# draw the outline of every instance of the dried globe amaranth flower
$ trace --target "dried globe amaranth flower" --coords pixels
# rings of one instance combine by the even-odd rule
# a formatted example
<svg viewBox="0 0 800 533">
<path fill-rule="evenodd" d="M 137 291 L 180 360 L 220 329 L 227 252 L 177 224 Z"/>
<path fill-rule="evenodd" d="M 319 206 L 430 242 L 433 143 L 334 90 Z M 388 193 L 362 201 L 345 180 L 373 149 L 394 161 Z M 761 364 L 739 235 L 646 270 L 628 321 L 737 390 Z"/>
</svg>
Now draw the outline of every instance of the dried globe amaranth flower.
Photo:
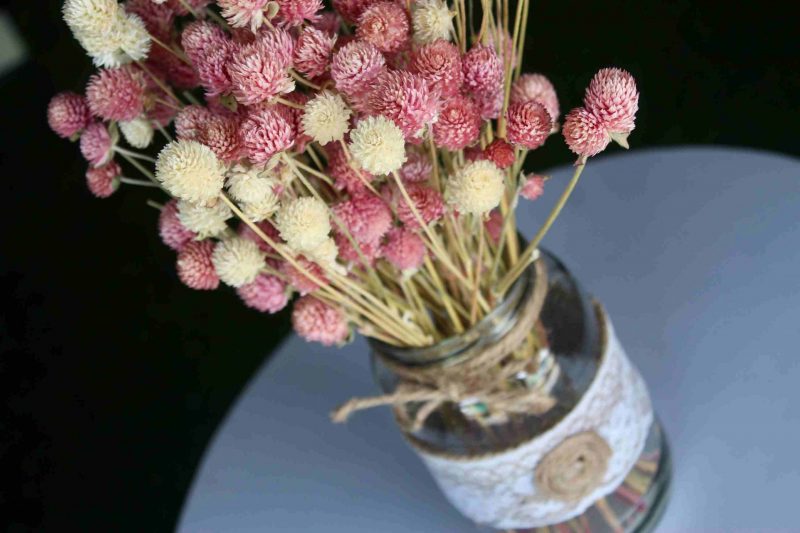
<svg viewBox="0 0 800 533">
<path fill-rule="evenodd" d="M 387 174 L 398 170 L 406 160 L 405 143 L 402 131 L 390 120 L 382 116 L 371 116 L 359 122 L 350 135 L 351 140 L 350 149 L 353 156 L 363 169 L 373 174 Z"/>
<path fill-rule="evenodd" d="M 155 167 L 157 180 L 172 194 L 181 199 L 197 203 L 205 203 L 217 198 L 224 184 L 224 167 L 212 150 L 206 146 L 196 141 L 186 140 L 178 140 L 170 143 L 159 153 Z"/>
<path fill-rule="evenodd" d="M 276 216 L 275 222 L 281 236 L 292 249 L 300 252 L 313 250 L 322 244 L 327 239 L 331 229 L 327 207 L 324 203 L 314 197 L 303 197 L 286 202 L 281 208 Z"/>
<path fill-rule="evenodd" d="M 505 189 L 503 172 L 492 162 L 485 160 L 481 160 L 468 164 L 455 175 L 450 178 L 447 184 L 446 195 L 447 202 L 461 213 L 468 213 L 479 215 L 486 213 L 498 206 Z"/>
</svg>

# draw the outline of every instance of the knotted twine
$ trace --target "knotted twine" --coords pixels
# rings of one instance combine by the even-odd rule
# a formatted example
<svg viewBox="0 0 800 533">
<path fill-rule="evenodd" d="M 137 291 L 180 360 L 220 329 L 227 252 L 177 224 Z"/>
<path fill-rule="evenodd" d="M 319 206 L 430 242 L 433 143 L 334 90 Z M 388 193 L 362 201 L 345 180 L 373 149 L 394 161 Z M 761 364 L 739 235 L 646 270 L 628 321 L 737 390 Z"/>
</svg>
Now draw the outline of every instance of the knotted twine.
<svg viewBox="0 0 800 533">
<path fill-rule="evenodd" d="M 513 383 L 514 376 L 522 370 L 529 361 L 514 360 L 513 353 L 525 340 L 534 327 L 542 309 L 547 292 L 547 272 L 543 261 L 539 260 L 534 263 L 535 269 L 535 279 L 532 290 L 527 290 L 519 307 L 517 320 L 503 337 L 489 346 L 480 346 L 480 352 L 475 354 L 470 350 L 454 358 L 430 364 L 411 366 L 377 353 L 382 363 L 400 378 L 400 382 L 393 393 L 372 397 L 351 399 L 333 412 L 331 416 L 333 421 L 339 423 L 346 421 L 351 414 L 357 411 L 385 405 L 394 407 L 401 424 L 409 427 L 412 431 L 420 428 L 431 414 L 444 403 L 483 402 L 494 419 L 501 420 L 511 414 L 541 414 L 549 410 L 555 403 L 554 399 L 542 391 Z M 413 403 L 420 403 L 413 421 L 406 416 L 403 407 Z"/>
</svg>

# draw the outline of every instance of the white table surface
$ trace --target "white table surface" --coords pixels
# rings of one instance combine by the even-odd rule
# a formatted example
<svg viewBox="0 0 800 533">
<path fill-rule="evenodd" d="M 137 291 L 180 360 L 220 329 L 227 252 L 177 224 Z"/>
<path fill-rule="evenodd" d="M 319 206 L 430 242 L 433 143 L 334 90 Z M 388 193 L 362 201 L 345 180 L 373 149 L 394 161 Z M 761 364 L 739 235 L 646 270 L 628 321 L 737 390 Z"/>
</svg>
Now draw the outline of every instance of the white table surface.
<svg viewBox="0 0 800 533">
<path fill-rule="evenodd" d="M 785 156 L 741 149 L 686 148 L 634 151 L 589 162 L 578 189 L 545 243 L 606 306 L 630 357 L 643 373 L 672 445 L 674 468 L 672 498 L 658 531 L 738 531 L 793 530 L 800 528 L 800 223 L 800 161 Z M 293 337 L 284 342 L 278 352 L 253 378 L 211 442 L 186 501 L 178 530 L 186 532 L 465 532 L 474 530 L 446 501 L 423 466 L 394 427 L 388 410 L 378 409 L 354 416 L 347 425 L 332 425 L 328 412 L 351 396 L 376 393 L 368 367 L 366 346 L 362 339 L 342 351 L 306 344 Z M 553 172 L 544 197 L 534 204 L 523 202 L 520 209 L 521 230 L 530 237 L 566 184 L 571 169 L 564 167 Z"/>
</svg>

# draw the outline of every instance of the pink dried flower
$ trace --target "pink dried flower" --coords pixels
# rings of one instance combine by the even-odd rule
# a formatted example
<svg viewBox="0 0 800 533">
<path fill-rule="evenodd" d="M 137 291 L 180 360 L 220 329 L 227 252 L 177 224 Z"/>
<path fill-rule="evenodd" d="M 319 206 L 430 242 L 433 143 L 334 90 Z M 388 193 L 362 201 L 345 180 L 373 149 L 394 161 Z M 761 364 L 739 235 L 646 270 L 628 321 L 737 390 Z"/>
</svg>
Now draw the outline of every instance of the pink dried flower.
<svg viewBox="0 0 800 533">
<path fill-rule="evenodd" d="M 215 243 L 211 238 L 205 240 L 188 242 L 180 251 L 177 258 L 176 266 L 179 279 L 188 287 L 198 290 L 213 290 L 218 288 L 220 280 L 215 270 L 212 260 Z"/>
<path fill-rule="evenodd" d="M 288 279 L 291 286 L 295 288 L 301 295 L 306 295 L 312 293 L 320 287 L 316 282 L 288 262 L 281 263 L 281 271 Z M 327 285 L 331 282 L 325 277 L 322 267 L 300 255 L 295 260 L 301 268 L 306 271 L 323 285 Z"/>
<path fill-rule="evenodd" d="M 256 36 L 255 40 L 269 56 L 274 56 L 285 68 L 289 68 L 293 60 L 295 45 L 295 39 L 287 30 L 280 28 L 263 28 Z"/>
<path fill-rule="evenodd" d="M 603 151 L 607 146 L 611 139 L 601 120 L 584 108 L 575 108 L 566 115 L 562 131 L 566 142 L 571 151 L 579 155 L 582 159 L 593 156 Z"/>
<path fill-rule="evenodd" d="M 48 123 L 51 129 L 62 138 L 70 138 L 84 130 L 91 123 L 92 119 L 88 104 L 83 96 L 70 92 L 62 92 L 53 97 L 49 103 L 47 113 Z"/>
<path fill-rule="evenodd" d="M 159 234 L 164 244 L 176 251 L 182 250 L 185 245 L 195 239 L 196 234 L 184 226 L 180 221 L 178 215 L 177 200 L 173 199 L 164 205 L 160 213 L 158 222 Z"/>
<path fill-rule="evenodd" d="M 332 37 L 337 35 L 342 22 L 339 14 L 333 11 L 326 11 L 318 14 L 317 21 L 313 22 L 313 27 L 317 28 Z"/>
<path fill-rule="evenodd" d="M 330 63 L 333 48 L 336 38 L 316 28 L 308 26 L 303 30 L 298 39 L 294 52 L 294 65 L 297 70 L 308 77 L 313 79 L 322 75 L 327 69 Z"/>
<path fill-rule="evenodd" d="M 520 194 L 522 197 L 532 201 L 537 199 L 543 194 L 544 190 L 545 177 L 540 175 L 532 175 L 527 178 L 520 190 Z"/>
<path fill-rule="evenodd" d="M 499 169 L 506 169 L 511 167 L 515 161 L 515 156 L 513 147 L 507 142 L 501 139 L 496 139 L 488 145 L 484 151 L 485 158 L 493 162 Z"/>
<path fill-rule="evenodd" d="M 181 35 L 181 45 L 190 60 L 196 65 L 202 61 L 204 56 L 212 49 L 218 46 L 222 43 L 228 40 L 223 30 L 217 25 L 207 21 L 195 21 L 186 26 Z"/>
<path fill-rule="evenodd" d="M 522 103 L 529 101 L 537 101 L 542 104 L 550 115 L 553 121 L 557 120 L 560 114 L 560 107 L 555 89 L 549 79 L 540 74 L 524 74 L 512 84 L 510 99 L 511 104 Z"/>
<path fill-rule="evenodd" d="M 383 116 L 391 120 L 399 127 L 406 139 L 419 137 L 424 130 L 425 126 L 435 121 L 439 105 L 439 98 L 437 92 L 432 92 L 427 83 L 421 76 L 404 71 L 386 71 L 378 77 L 368 97 L 368 104 L 372 113 Z"/>
<path fill-rule="evenodd" d="M 363 193 L 333 206 L 333 212 L 343 223 L 355 240 L 360 243 L 375 243 L 381 239 L 391 227 L 393 218 L 391 211 L 383 200 L 371 193 Z"/>
<path fill-rule="evenodd" d="M 292 324 L 297 334 L 306 341 L 318 342 L 326 346 L 330 346 L 343 344 L 350 335 L 350 329 L 344 314 L 340 309 L 331 306 L 311 296 L 304 296 L 295 302 L 292 314 Z"/>
<path fill-rule="evenodd" d="M 89 168 L 86 174 L 87 185 L 93 195 L 99 198 L 106 198 L 112 195 L 118 188 L 120 183 L 121 169 L 117 162 L 112 161 L 103 166 L 94 168 Z"/>
<path fill-rule="evenodd" d="M 296 135 L 296 131 L 291 118 L 274 107 L 264 107 L 254 111 L 242 122 L 239 133 L 246 152 L 251 162 L 257 165 L 265 165 L 276 153 L 286 150 L 292 146 Z"/>
<path fill-rule="evenodd" d="M 309 135 L 305 134 L 302 122 L 303 122 L 304 110 L 278 103 L 275 108 L 283 112 L 293 126 L 296 134 L 294 144 L 296 151 L 301 153 L 305 151 L 306 144 L 314 140 Z M 284 99 L 304 107 L 309 100 L 308 94 L 297 91 L 295 91 L 283 96 Z"/>
<path fill-rule="evenodd" d="M 408 16 L 404 8 L 396 2 L 390 1 L 381 1 L 373 4 L 366 8 L 359 17 L 356 32 L 356 36 L 360 39 L 374 44 L 381 52 L 390 53 L 399 51 L 408 45 L 410 35 L 409 30 L 410 26 Z"/>
<path fill-rule="evenodd" d="M 502 231 L 504 220 L 501 213 L 498 209 L 495 209 L 490 212 L 489 216 L 484 223 L 484 227 L 490 239 L 495 243 L 499 242 Z"/>
<path fill-rule="evenodd" d="M 340 259 L 345 263 L 361 265 L 366 261 L 369 266 L 374 266 L 377 259 L 381 256 L 382 248 L 379 241 L 358 243 L 358 251 L 352 244 L 350 240 L 343 233 L 334 232 L 334 241 L 338 249 Z"/>
<path fill-rule="evenodd" d="M 375 178 L 375 176 L 360 168 L 354 160 L 348 161 L 344 152 L 339 143 L 326 146 L 326 150 L 328 155 L 328 167 L 327 172 L 333 178 L 336 189 L 341 190 L 345 190 L 352 195 L 362 192 L 366 189 L 365 182 L 370 184 Z"/>
<path fill-rule="evenodd" d="M 432 87 L 440 90 L 443 97 L 453 96 L 459 93 L 463 84 L 463 77 L 461 57 L 458 48 L 453 44 L 444 40 L 437 40 L 432 43 L 424 45 L 415 51 L 412 55 L 409 70 L 422 76 Z"/>
<path fill-rule="evenodd" d="M 261 251 L 270 254 L 277 254 L 277 252 L 266 242 L 247 224 L 241 223 L 237 230 L 239 236 L 250 240 L 256 243 Z M 264 220 L 256 224 L 260 230 L 276 243 L 281 242 L 281 239 L 278 231 L 269 220 Z"/>
<path fill-rule="evenodd" d="M 442 217 L 444 213 L 444 203 L 441 193 L 435 189 L 416 183 L 410 183 L 405 185 L 408 194 L 421 217 L 424 223 L 428 225 Z M 419 228 L 420 226 L 410 207 L 403 197 L 400 191 L 395 191 L 393 196 L 396 204 L 396 210 L 399 220 L 407 227 L 413 229 Z"/>
<path fill-rule="evenodd" d="M 110 161 L 113 154 L 113 142 L 106 126 L 99 122 L 95 122 L 87 127 L 81 135 L 80 142 L 80 150 L 83 156 L 92 166 L 97 167 L 103 166 Z"/>
<path fill-rule="evenodd" d="M 332 0 L 333 8 L 348 22 L 355 23 L 363 12 L 369 5 L 374 4 L 376 0 Z"/>
<path fill-rule="evenodd" d="M 226 68 L 232 84 L 233 93 L 238 102 L 247 105 L 253 105 L 272 98 L 278 95 L 292 92 L 295 87 L 294 81 L 289 77 L 284 64 L 275 55 L 271 55 L 268 50 L 257 42 L 250 45 L 238 46 L 232 54 Z"/>
<path fill-rule="evenodd" d="M 190 105 L 182 108 L 175 118 L 175 127 L 178 138 L 184 140 L 196 140 L 198 136 L 203 123 L 211 119 L 214 115 L 208 108 L 197 105 Z"/>
<path fill-rule="evenodd" d="M 175 13 L 173 9 L 166 3 L 158 3 L 151 0 L 127 0 L 124 5 L 126 11 L 138 15 L 143 21 L 148 32 L 154 37 L 164 42 L 168 42 L 171 37 L 171 31 L 174 23 Z M 149 53 L 152 53 L 156 47 L 152 47 Z"/>
<path fill-rule="evenodd" d="M 275 275 L 261 274 L 252 282 L 242 286 L 237 289 L 237 293 L 247 307 L 263 312 L 274 314 L 285 308 L 289 300 L 289 296 L 286 284 Z"/>
<path fill-rule="evenodd" d="M 480 112 L 482 118 L 486 120 L 497 119 L 501 114 L 504 99 L 504 95 L 502 85 L 493 90 L 487 90 L 483 92 L 475 94 L 473 92 L 473 96 Z"/>
<path fill-rule="evenodd" d="M 383 255 L 391 264 L 402 271 L 415 271 L 421 267 L 427 252 L 424 242 L 418 234 L 405 228 L 393 228 L 388 233 L 386 242 L 383 249 Z"/>
<path fill-rule="evenodd" d="M 475 145 L 464 149 L 464 157 L 467 162 L 472 162 L 487 159 L 484 152 L 480 145 Z"/>
<path fill-rule="evenodd" d="M 475 142 L 479 138 L 482 121 L 475 103 L 467 96 L 458 95 L 445 102 L 439 114 L 437 122 L 432 126 L 435 145 L 454 151 L 459 150 Z"/>
<path fill-rule="evenodd" d="M 480 93 L 488 91 L 494 93 L 498 87 L 502 85 L 503 75 L 503 67 L 502 62 L 493 48 L 485 45 L 476 45 L 463 56 L 462 65 L 465 86 L 476 96 Z"/>
<path fill-rule="evenodd" d="M 232 82 L 227 68 L 230 62 L 234 46 L 232 42 L 228 40 L 221 40 L 213 46 L 204 51 L 203 55 L 194 60 L 195 65 L 201 84 L 206 90 L 206 95 L 211 97 L 226 93 L 230 91 L 232 87 Z"/>
<path fill-rule="evenodd" d="M 584 107 L 597 117 L 609 132 L 622 134 L 626 137 L 635 128 L 635 115 L 638 109 L 638 103 L 639 95 L 634 78 L 629 72 L 616 68 L 606 68 L 600 70 L 592 79 L 584 97 Z"/>
<path fill-rule="evenodd" d="M 317 14 L 323 7 L 321 0 L 276 0 L 279 8 L 276 18 L 279 24 L 286 26 L 300 26 L 306 20 L 313 22 L 317 19 Z"/>
<path fill-rule="evenodd" d="M 239 136 L 239 121 L 233 118 L 216 115 L 211 115 L 203 121 L 200 125 L 196 140 L 212 149 L 219 159 L 225 163 L 231 163 L 237 161 L 242 155 L 243 150 Z"/>
<path fill-rule="evenodd" d="M 363 41 L 354 41 L 347 44 L 334 54 L 331 66 L 331 74 L 337 89 L 349 96 L 355 95 L 366 91 L 372 82 L 385 69 L 385 60 L 382 54 L 373 44 Z"/>
<path fill-rule="evenodd" d="M 103 69 L 91 78 L 87 87 L 86 95 L 89 107 L 93 114 L 105 120 L 114 121 L 124 121 L 134 119 L 143 112 L 144 108 L 146 85 L 143 74 L 132 67 L 127 65 L 122 67 L 110 69 Z"/>
<path fill-rule="evenodd" d="M 428 155 L 418 150 L 409 150 L 407 153 L 407 159 L 399 171 L 399 175 L 403 181 L 411 183 L 428 181 L 433 171 L 433 166 Z"/>
<path fill-rule="evenodd" d="M 512 104 L 507 110 L 507 140 L 512 144 L 522 146 L 530 150 L 535 149 L 543 145 L 553 128 L 553 120 L 543 105 L 536 101 L 529 101 L 522 103 Z"/>
<path fill-rule="evenodd" d="M 221 14 L 229 23 L 234 28 L 249 28 L 253 32 L 257 31 L 262 25 L 265 19 L 265 9 L 269 0 L 216 0 L 221 9 Z"/>
</svg>

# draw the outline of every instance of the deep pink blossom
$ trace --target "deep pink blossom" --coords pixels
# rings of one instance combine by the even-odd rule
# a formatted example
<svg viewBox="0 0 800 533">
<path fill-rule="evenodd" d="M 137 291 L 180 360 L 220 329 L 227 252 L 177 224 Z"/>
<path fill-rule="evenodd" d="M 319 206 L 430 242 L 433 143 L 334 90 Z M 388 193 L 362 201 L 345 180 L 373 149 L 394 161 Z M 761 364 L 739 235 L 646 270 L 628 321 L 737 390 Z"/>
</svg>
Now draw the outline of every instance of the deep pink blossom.
<svg viewBox="0 0 800 533">
<path fill-rule="evenodd" d="M 409 43 L 410 31 L 410 23 L 405 9 L 398 3 L 391 1 L 381 1 L 368 6 L 359 17 L 356 30 L 356 36 L 360 39 L 372 43 L 383 53 L 392 53 L 404 49 Z"/>
<path fill-rule="evenodd" d="M 427 181 L 432 176 L 433 168 L 429 155 L 417 149 L 413 150 L 407 150 L 407 159 L 399 171 L 399 175 L 403 181 L 411 183 Z"/>
<path fill-rule="evenodd" d="M 400 129 L 407 139 L 419 137 L 427 125 L 435 121 L 438 111 L 440 102 L 438 93 L 431 90 L 427 83 L 421 76 L 404 71 L 386 71 L 378 77 L 368 97 L 368 106 L 373 114 L 385 116 L 393 121 Z"/>
<path fill-rule="evenodd" d="M 526 178 L 525 181 L 520 190 L 520 196 L 529 200 L 535 200 L 543 194 L 545 180 L 544 176 L 537 175 L 533 175 Z"/>
<path fill-rule="evenodd" d="M 548 78 L 540 74 L 524 74 L 512 84 L 510 98 L 512 104 L 530 101 L 537 101 L 543 105 L 550 115 L 553 121 L 557 121 L 560 114 L 560 109 L 557 95 L 554 87 Z"/>
<path fill-rule="evenodd" d="M 332 4 L 335 10 L 348 22 L 355 23 L 363 12 L 369 5 L 374 4 L 377 0 L 333 0 Z"/>
<path fill-rule="evenodd" d="M 237 293 L 247 307 L 263 312 L 273 314 L 285 308 L 289 301 L 289 294 L 286 285 L 281 279 L 276 276 L 267 274 L 261 274 L 252 282 L 242 286 L 237 289 Z"/>
<path fill-rule="evenodd" d="M 499 169 L 506 169 L 512 166 L 515 161 L 515 156 L 513 147 L 508 143 L 501 139 L 496 139 L 486 147 L 484 151 L 485 158 L 493 162 Z"/>
<path fill-rule="evenodd" d="M 120 182 L 119 178 L 122 172 L 120 166 L 114 160 L 100 167 L 91 167 L 87 170 L 86 177 L 88 187 L 93 195 L 99 198 L 106 198 L 112 195 L 118 189 Z"/>
<path fill-rule="evenodd" d="M 369 192 L 365 192 L 333 206 L 333 213 L 339 218 L 358 243 L 377 243 L 391 227 L 393 217 L 390 209 L 382 199 Z"/>
<path fill-rule="evenodd" d="M 444 40 L 437 40 L 432 43 L 424 45 L 415 51 L 412 55 L 409 66 L 409 70 L 420 75 L 434 88 L 438 89 L 445 98 L 459 93 L 463 84 L 462 60 L 458 48 L 453 44 Z"/>
<path fill-rule="evenodd" d="M 365 260 L 369 266 L 374 266 L 377 259 L 381 256 L 382 248 L 379 241 L 371 242 L 363 242 L 357 243 L 358 249 L 355 248 L 350 240 L 342 233 L 338 231 L 334 233 L 334 240 L 337 246 L 339 253 L 338 258 L 346 264 L 350 264 L 363 265 Z"/>
<path fill-rule="evenodd" d="M 614 133 L 629 134 L 635 128 L 635 115 L 638 109 L 639 94 L 633 76 L 627 71 L 616 68 L 606 68 L 600 70 L 592 79 L 584 97 L 584 107 L 597 117 L 608 131 Z"/>
<path fill-rule="evenodd" d="M 294 65 L 297 70 L 311 79 L 319 77 L 327 70 L 330 65 L 333 47 L 335 43 L 336 38 L 316 28 L 308 26 L 302 31 L 298 39 L 294 52 Z"/>
<path fill-rule="evenodd" d="M 421 267 L 427 252 L 424 242 L 418 234 L 405 228 L 393 228 L 388 234 L 383 249 L 383 256 L 393 265 L 397 268 L 403 271 L 410 271 L 415 270 Z"/>
<path fill-rule="evenodd" d="M 321 0 L 276 0 L 279 7 L 276 17 L 276 21 L 280 24 L 286 26 L 298 26 L 302 24 L 306 21 L 314 22 L 317 18 L 317 14 L 323 7 Z"/>
<path fill-rule="evenodd" d="M 507 140 L 512 144 L 524 147 L 531 150 L 540 147 L 546 140 L 553 128 L 553 120 L 543 105 L 536 101 L 529 101 L 510 105 L 507 112 Z"/>
<path fill-rule="evenodd" d="M 96 116 L 109 121 L 122 121 L 131 120 L 141 115 L 144 109 L 146 85 L 143 73 L 131 66 L 127 65 L 117 68 L 100 70 L 97 74 L 91 77 L 86 91 L 86 95 L 90 110 Z"/>
<path fill-rule="evenodd" d="M 428 225 L 442 217 L 444 213 L 444 202 L 441 193 L 433 188 L 417 183 L 407 183 L 405 187 L 410 198 L 425 224 Z M 412 230 L 420 227 L 417 219 L 402 194 L 399 190 L 395 190 L 393 194 L 393 198 L 395 202 L 397 215 L 400 221 Z"/>
<path fill-rule="evenodd" d="M 492 242 L 497 243 L 499 242 L 502 231 L 504 220 L 501 213 L 498 209 L 495 209 L 490 212 L 489 217 L 485 220 L 484 225 L 485 230 Z"/>
<path fill-rule="evenodd" d="M 228 70 L 234 48 L 234 44 L 229 40 L 225 39 L 206 49 L 203 54 L 194 61 L 195 65 L 201 85 L 205 88 L 207 96 L 211 97 L 227 93 L 232 89 L 232 82 Z"/>
<path fill-rule="evenodd" d="M 180 221 L 178 217 L 177 200 L 173 199 L 164 205 L 160 213 L 158 221 L 159 234 L 164 244 L 176 251 L 182 250 L 185 245 L 195 239 L 196 234 L 186 228 Z"/>
<path fill-rule="evenodd" d="M 385 68 L 385 60 L 382 54 L 373 44 L 359 40 L 348 43 L 334 54 L 331 66 L 331 74 L 337 88 L 349 97 L 367 91 L 370 85 L 380 74 Z"/>
<path fill-rule="evenodd" d="M 503 75 L 503 67 L 502 62 L 495 52 L 494 48 L 479 44 L 470 49 L 463 57 L 462 64 L 465 85 L 476 97 L 481 93 L 488 91 L 495 92 L 498 87 L 502 85 Z"/>
<path fill-rule="evenodd" d="M 338 13 L 331 11 L 326 11 L 318 14 L 317 20 L 313 22 L 313 27 L 317 28 L 332 37 L 336 36 L 339 32 L 342 21 Z"/>
<path fill-rule="evenodd" d="M 603 151 L 607 146 L 611 139 L 602 121 L 592 113 L 584 108 L 575 108 L 566 115 L 562 131 L 566 142 L 571 151 L 584 158 L 593 156 Z"/>
<path fill-rule="evenodd" d="M 226 163 L 231 163 L 236 161 L 242 157 L 243 149 L 239 133 L 239 120 L 234 118 L 217 115 L 211 115 L 200 123 L 198 134 L 196 139 L 203 144 L 211 148 L 220 160 Z"/>
<path fill-rule="evenodd" d="M 92 121 L 91 113 L 88 104 L 83 96 L 70 92 L 62 92 L 53 97 L 49 103 L 47 113 L 48 123 L 50 127 L 55 133 L 64 138 L 70 138 L 84 130 Z"/>
<path fill-rule="evenodd" d="M 365 183 L 370 183 L 375 179 L 374 175 L 358 167 L 358 164 L 354 161 L 348 161 L 346 156 L 341 147 L 338 143 L 326 145 L 326 149 L 328 156 L 328 165 L 327 172 L 334 180 L 334 185 L 337 190 L 345 190 L 352 195 L 359 193 L 367 189 Z"/>
<path fill-rule="evenodd" d="M 212 261 L 212 257 L 216 242 L 210 238 L 205 240 L 188 242 L 180 251 L 177 258 L 176 267 L 179 279 L 188 287 L 198 290 L 215 290 L 219 285 L 220 280 L 216 272 Z"/>
<path fill-rule="evenodd" d="M 105 125 L 99 122 L 95 122 L 87 127 L 81 135 L 80 142 L 80 150 L 83 156 L 92 166 L 97 167 L 102 166 L 109 162 L 113 154 L 113 147 L 111 137 Z"/>
<path fill-rule="evenodd" d="M 436 145 L 453 151 L 459 150 L 474 143 L 479 138 L 482 121 L 476 105 L 470 97 L 458 95 L 444 102 L 437 121 L 433 126 L 434 141 Z"/>
<path fill-rule="evenodd" d="M 252 112 L 241 124 L 239 133 L 246 153 L 253 164 L 260 165 L 266 164 L 274 155 L 291 147 L 297 134 L 290 117 L 274 107 L 263 107 Z"/>
<path fill-rule="evenodd" d="M 184 140 L 196 140 L 199 134 L 200 129 L 203 123 L 211 119 L 213 113 L 206 107 L 195 105 L 190 105 L 181 109 L 175 118 L 175 127 L 178 138 Z"/>
<path fill-rule="evenodd" d="M 292 314 L 292 322 L 295 332 L 302 338 L 308 341 L 318 342 L 326 346 L 331 346 L 344 343 L 350 335 L 350 329 L 345 316 L 341 310 L 311 296 L 303 296 L 295 302 Z"/>
</svg>

